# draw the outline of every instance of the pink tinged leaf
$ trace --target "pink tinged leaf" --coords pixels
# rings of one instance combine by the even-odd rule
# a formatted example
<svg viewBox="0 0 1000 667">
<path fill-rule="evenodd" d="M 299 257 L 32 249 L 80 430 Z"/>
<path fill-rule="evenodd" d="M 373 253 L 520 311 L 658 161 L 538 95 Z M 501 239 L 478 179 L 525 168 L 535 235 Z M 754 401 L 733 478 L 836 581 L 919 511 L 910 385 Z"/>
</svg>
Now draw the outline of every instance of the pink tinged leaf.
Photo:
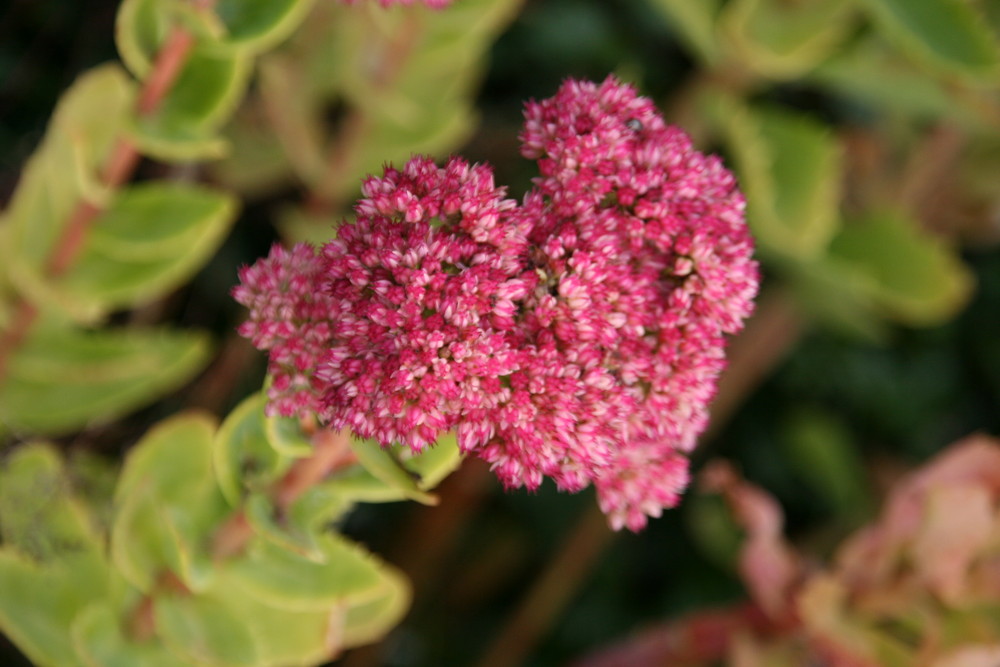
<svg viewBox="0 0 1000 667">
<path fill-rule="evenodd" d="M 876 658 L 872 633 L 847 615 L 845 607 L 849 593 L 842 583 L 830 575 L 819 575 L 812 578 L 797 597 L 797 608 L 809 641 L 816 653 L 837 667 L 882 667 Z"/>
<path fill-rule="evenodd" d="M 913 544 L 913 557 L 915 569 L 930 588 L 946 602 L 956 603 L 966 591 L 966 579 L 973 562 L 991 541 L 994 520 L 991 493 L 985 486 L 976 485 L 966 486 L 951 485 L 928 489 L 926 499 L 925 518 Z"/>
<path fill-rule="evenodd" d="M 802 576 L 802 565 L 797 556 L 782 536 L 783 516 L 779 504 L 762 489 L 743 480 L 728 462 L 717 461 L 708 465 L 703 473 L 704 484 L 707 488 L 724 494 L 738 521 L 747 533 L 747 540 L 742 549 L 739 559 L 739 572 L 753 599 L 774 619 L 787 617 L 791 613 L 790 598 Z"/>
<path fill-rule="evenodd" d="M 1000 644 L 968 646 L 954 651 L 932 663 L 931 667 L 997 667 L 1000 663 Z"/>
</svg>

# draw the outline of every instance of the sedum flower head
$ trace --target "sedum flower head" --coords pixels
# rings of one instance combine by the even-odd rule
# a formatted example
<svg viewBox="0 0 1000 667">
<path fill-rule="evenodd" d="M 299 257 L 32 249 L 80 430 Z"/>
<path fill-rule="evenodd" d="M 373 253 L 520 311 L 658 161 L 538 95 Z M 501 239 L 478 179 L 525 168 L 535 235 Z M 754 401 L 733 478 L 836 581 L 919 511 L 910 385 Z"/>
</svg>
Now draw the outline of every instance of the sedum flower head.
<svg viewBox="0 0 1000 667">
<path fill-rule="evenodd" d="M 453 429 L 464 452 L 486 459 L 505 486 L 535 488 L 548 476 L 563 490 L 576 491 L 593 484 L 612 525 L 637 530 L 676 502 L 687 481 L 687 455 L 707 423 L 707 407 L 724 364 L 725 335 L 737 332 L 751 311 L 759 280 L 744 219 L 744 199 L 719 159 L 696 152 L 684 132 L 666 125 L 650 102 L 611 77 L 601 84 L 567 81 L 552 99 L 527 104 L 521 153 L 537 161 L 540 175 L 520 205 L 504 196 L 487 167 L 452 158 L 441 168 L 422 156 L 365 182 L 355 222 L 343 224 L 319 255 L 299 245 L 294 263 L 280 250 L 242 274 L 236 297 L 252 311 L 241 332 L 271 354 L 273 408 L 285 415 L 298 399 L 300 409 L 387 445 L 398 441 L 418 451 Z M 298 267 L 298 283 L 286 274 Z"/>
</svg>

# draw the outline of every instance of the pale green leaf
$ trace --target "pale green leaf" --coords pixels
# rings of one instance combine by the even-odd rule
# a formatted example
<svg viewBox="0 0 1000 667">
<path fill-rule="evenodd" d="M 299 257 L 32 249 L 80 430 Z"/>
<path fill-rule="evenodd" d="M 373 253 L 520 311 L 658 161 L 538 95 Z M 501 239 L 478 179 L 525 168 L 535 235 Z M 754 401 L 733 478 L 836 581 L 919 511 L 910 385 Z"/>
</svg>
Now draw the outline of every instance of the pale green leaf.
<svg viewBox="0 0 1000 667">
<path fill-rule="evenodd" d="M 0 549 L 0 630 L 8 637 L 37 665 L 56 667 L 74 667 L 85 665 L 77 656 L 69 639 L 70 625 L 77 613 L 91 601 L 92 582 L 84 581 L 87 587 L 76 587 L 65 571 L 54 572 L 52 567 L 43 567 L 8 549 Z"/>
<path fill-rule="evenodd" d="M 116 18 L 115 35 L 116 45 L 123 61 L 131 72 L 141 80 L 151 71 L 153 60 L 172 24 L 172 18 L 169 3 L 158 0 L 123 0 L 119 8 Z"/>
<path fill-rule="evenodd" d="M 220 567 L 221 587 L 240 586 L 268 605 L 296 611 L 322 610 L 338 604 L 358 604 L 378 597 L 381 585 L 380 571 L 383 566 L 375 557 L 338 536 L 324 534 L 317 541 L 324 558 L 323 562 L 317 562 L 299 554 L 281 548 L 266 540 L 257 539 L 252 542 L 245 553 Z"/>
<path fill-rule="evenodd" d="M 238 53 L 225 54 L 196 46 L 192 51 L 178 77 L 155 114 L 151 118 L 151 125 L 159 129 L 160 133 L 178 132 L 183 138 L 195 129 L 218 127 L 226 119 L 243 97 L 252 69 L 252 59 L 248 54 Z"/>
<path fill-rule="evenodd" d="M 124 634 L 123 628 L 129 621 L 117 615 L 111 605 L 104 601 L 99 601 L 90 605 L 75 617 L 71 625 L 71 636 L 74 649 L 80 660 L 89 667 L 179 667 L 179 659 L 156 640 L 139 643 L 133 641 Z"/>
<path fill-rule="evenodd" d="M 261 392 L 247 398 L 228 415 L 215 436 L 213 446 L 214 470 L 221 490 L 227 501 L 234 507 L 238 506 L 248 492 L 266 490 L 288 466 L 288 457 L 283 455 L 271 444 L 266 424 L 273 421 L 264 417 L 265 397 Z"/>
<path fill-rule="evenodd" d="M 394 568 L 384 567 L 380 570 L 381 582 L 377 595 L 373 599 L 348 607 L 342 637 L 342 641 L 345 648 L 373 642 L 381 638 L 402 619 L 409 607 L 412 594 L 408 580 Z"/>
<path fill-rule="evenodd" d="M 189 413 L 172 418 L 157 425 L 129 453 L 115 493 L 115 500 L 120 509 L 115 518 L 111 538 L 111 551 L 116 564 L 133 586 L 149 591 L 161 573 L 168 569 L 179 575 L 191 589 L 203 590 L 210 581 L 211 565 L 207 551 L 211 535 L 229 512 L 216 487 L 211 460 L 211 444 L 215 429 L 214 421 L 207 415 Z"/>
<path fill-rule="evenodd" d="M 854 276 L 854 284 L 861 298 L 871 299 L 886 315 L 902 323 L 919 326 L 940 324 L 955 315 L 967 302 L 973 288 L 973 276 L 955 253 L 941 242 L 920 229 L 917 222 L 893 213 L 874 214 L 845 226 L 831 244 L 829 260 Z"/>
<path fill-rule="evenodd" d="M 268 605 L 249 593 L 241 585 L 234 584 L 219 586 L 218 594 L 225 598 L 252 636 L 256 647 L 260 666 L 312 665 L 324 663 L 333 658 L 341 649 L 340 638 L 344 612 L 339 604 L 325 609 L 302 611 L 294 611 Z"/>
<path fill-rule="evenodd" d="M 406 452 L 401 457 L 406 469 L 418 476 L 418 487 L 423 490 L 429 490 L 435 487 L 462 463 L 462 454 L 457 445 L 457 439 L 454 433 L 449 432 L 440 437 L 434 445 L 417 454 Z"/>
<path fill-rule="evenodd" d="M 313 4 L 313 0 L 220 0 L 214 5 L 214 10 L 226 28 L 224 43 L 253 51 L 263 51 L 273 46 L 288 36 L 300 23 Z"/>
<path fill-rule="evenodd" d="M 29 160 L 5 213 L 7 254 L 35 272 L 40 272 L 74 209 L 84 200 L 103 199 L 106 195 L 97 183 L 98 173 L 127 119 L 135 93 L 134 85 L 118 65 L 105 65 L 86 72 L 63 95 L 50 122 L 42 143 Z"/>
<path fill-rule="evenodd" d="M 789 4 L 780 0 L 739 0 L 727 4 L 723 12 L 721 25 L 728 41 L 743 65 L 766 76 L 781 78 L 794 78 L 811 69 L 833 52 L 852 25 L 853 8 L 851 4 L 842 0 L 815 0 L 810 2 Z"/>
<path fill-rule="evenodd" d="M 126 413 L 175 388 L 190 378 L 208 359 L 209 345 L 205 336 L 192 332 L 175 332 L 167 330 L 140 330 L 91 332 L 71 329 L 36 329 L 12 356 L 7 374 L 0 386 L 0 420 L 12 429 L 48 433 L 65 433 L 82 427 L 92 421 L 105 421 Z"/>
<path fill-rule="evenodd" d="M 232 667 L 253 666 L 258 664 L 258 654 L 255 637 L 251 633 L 248 625 L 228 600 L 221 596 L 201 595 L 160 595 L 154 601 L 157 633 L 172 651 L 192 662 L 201 662 Z"/>
<path fill-rule="evenodd" d="M 302 431 L 298 418 L 274 416 L 272 417 L 264 417 L 264 427 L 267 441 L 280 455 L 291 458 L 304 458 L 310 456 L 314 450 L 309 436 Z"/>
<path fill-rule="evenodd" d="M 748 197 L 748 221 L 762 251 L 798 261 L 808 261 L 821 254 L 837 230 L 839 217 L 841 155 L 838 146 L 827 128 L 808 117 L 774 109 L 751 110 L 728 98 L 715 99 L 713 111 L 735 155 L 741 183 Z"/>
<path fill-rule="evenodd" d="M 931 62 L 957 72 L 993 79 L 1000 73 L 1000 51 L 996 36 L 989 29 L 984 17 L 967 0 L 863 0 L 862 4 L 868 8 L 886 34 L 907 50 Z"/>
<path fill-rule="evenodd" d="M 437 504 L 436 498 L 422 490 L 418 476 L 406 468 L 398 454 L 395 450 L 381 447 L 374 440 L 368 439 L 351 438 L 351 447 L 362 466 L 373 476 L 386 485 L 398 491 L 403 497 L 429 505 Z"/>
<path fill-rule="evenodd" d="M 291 519 L 290 515 L 280 512 L 271 500 L 263 494 L 255 493 L 246 498 L 245 513 L 248 523 L 257 535 L 278 547 L 300 555 L 312 561 L 322 562 L 324 556 L 312 531 L 299 525 Z"/>
</svg>

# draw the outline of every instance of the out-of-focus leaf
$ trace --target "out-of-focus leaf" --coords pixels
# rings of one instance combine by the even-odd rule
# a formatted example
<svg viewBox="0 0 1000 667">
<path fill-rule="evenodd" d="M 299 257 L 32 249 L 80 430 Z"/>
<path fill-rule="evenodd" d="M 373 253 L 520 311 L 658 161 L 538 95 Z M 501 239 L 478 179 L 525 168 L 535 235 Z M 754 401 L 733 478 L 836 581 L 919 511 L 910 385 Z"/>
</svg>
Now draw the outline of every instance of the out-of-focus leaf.
<svg viewBox="0 0 1000 667">
<path fill-rule="evenodd" d="M 220 664 L 235 667 L 256 665 L 258 660 L 256 641 L 247 624 L 227 600 L 221 596 L 203 595 L 194 596 L 162 595 L 154 599 L 157 633 L 173 652 L 182 656 L 192 663 Z"/>
<path fill-rule="evenodd" d="M 236 190 L 249 199 L 267 196 L 292 181 L 289 161 L 275 132 L 270 126 L 261 104 L 254 102 L 255 97 L 251 94 L 249 103 L 242 105 L 224 131 L 225 139 L 231 147 L 221 159 L 208 165 L 213 178 L 228 188 Z"/>
<path fill-rule="evenodd" d="M 766 76 L 789 78 L 798 76 L 811 69 L 834 51 L 852 24 L 853 6 L 841 0 L 821 0 L 803 3 L 790 4 L 775 0 L 738 0 L 727 5 L 723 11 L 722 22 L 727 39 L 744 65 Z"/>
<path fill-rule="evenodd" d="M 225 43 L 254 51 L 266 50 L 281 41 L 292 32 L 312 6 L 314 0 L 221 0 L 212 8 L 226 27 Z"/>
<path fill-rule="evenodd" d="M 29 160 L 4 216 L 9 228 L 5 234 L 6 258 L 10 260 L 1 270 L 11 273 L 17 266 L 36 273 L 40 272 L 75 207 L 82 201 L 100 202 L 108 195 L 98 183 L 97 174 L 126 120 L 135 94 L 134 85 L 118 65 L 103 65 L 82 75 L 62 97 L 53 115 L 42 143 Z M 13 279 L 19 285 L 24 281 Z"/>
<path fill-rule="evenodd" d="M 920 119 L 937 120 L 943 117 L 952 118 L 964 125 L 979 129 L 991 127 L 992 119 L 982 112 L 992 104 L 982 93 L 971 88 L 956 91 L 904 59 L 874 38 L 861 38 L 851 47 L 842 50 L 808 74 L 810 78 L 841 93 L 871 105 L 873 110 L 882 113 L 899 113 Z"/>
<path fill-rule="evenodd" d="M 86 507 L 74 497 L 60 457 L 51 446 L 40 442 L 19 447 L 0 467 L 0 537 L 5 547 L 16 549 L 26 555 L 43 562 L 69 555 L 100 560 L 102 537 L 94 531 L 96 527 Z"/>
<path fill-rule="evenodd" d="M 804 313 L 831 329 L 848 337 L 871 342 L 883 340 L 889 331 L 887 323 L 871 299 L 861 297 L 863 280 L 852 274 L 850 270 L 825 258 L 816 261 L 797 265 L 791 285 L 792 290 Z"/>
<path fill-rule="evenodd" d="M 688 2 L 684 0 L 656 0 L 653 5 L 657 7 L 679 28 L 680 35 L 705 63 L 711 63 L 717 60 L 720 50 L 715 29 L 721 4 L 721 0 L 706 0 L 699 2 Z"/>
<path fill-rule="evenodd" d="M 296 524 L 276 508 L 269 498 L 256 492 L 246 499 L 245 511 L 248 522 L 257 535 L 281 548 L 295 553 L 317 562 L 322 562 L 324 555 L 311 531 Z"/>
<path fill-rule="evenodd" d="M 168 3 L 161 0 L 123 0 L 120 6 L 116 17 L 115 36 L 117 49 L 124 63 L 133 74 L 140 79 L 146 76 L 152 67 L 153 60 L 170 27 L 172 18 Z"/>
<path fill-rule="evenodd" d="M 937 240 L 920 230 L 917 223 L 896 213 L 875 214 L 844 227 L 831 243 L 829 261 L 853 276 L 852 284 L 844 287 L 858 289 L 860 297 L 870 299 L 889 316 L 905 324 L 928 326 L 946 321 L 962 308 L 969 298 L 973 284 L 972 275 L 954 253 Z"/>
<path fill-rule="evenodd" d="M 459 466 L 462 460 L 462 454 L 457 445 L 457 439 L 454 433 L 449 432 L 440 437 L 434 445 L 417 454 L 407 452 L 401 457 L 406 469 L 418 476 L 418 488 L 426 491 L 432 489 Z"/>
<path fill-rule="evenodd" d="M 386 485 L 399 491 L 403 497 L 429 505 L 434 505 L 437 501 L 435 497 L 423 491 L 416 476 L 403 465 L 401 460 L 395 452 L 381 447 L 373 440 L 364 440 L 352 437 L 351 447 L 363 467 L 376 478 Z"/>
<path fill-rule="evenodd" d="M 218 589 L 254 639 L 260 665 L 308 665 L 324 663 L 334 658 L 342 647 L 340 639 L 345 612 L 338 604 L 321 610 L 295 611 L 267 605 L 240 586 L 234 585 Z"/>
<path fill-rule="evenodd" d="M 736 573 L 738 556 L 743 536 L 742 531 L 733 518 L 731 512 L 722 498 L 716 495 L 697 494 L 684 501 L 685 517 L 688 530 L 694 541 L 707 558 L 721 568 L 732 573 Z"/>
<path fill-rule="evenodd" d="M 962 73 L 984 77 L 995 77 L 1000 69 L 1000 48 L 995 35 L 991 34 L 985 21 L 971 3 L 960 0 L 864 0 L 863 4 L 874 16 L 885 33 L 907 50 L 934 63 Z"/>
<path fill-rule="evenodd" d="M 225 120 L 242 98 L 251 72 L 252 59 L 249 55 L 237 52 L 225 54 L 196 46 L 192 51 L 178 77 L 156 112 L 139 123 L 140 130 L 162 138 L 178 135 L 178 141 L 190 140 L 191 135 L 199 131 L 207 132 Z"/>
<path fill-rule="evenodd" d="M 158 642 L 149 642 L 137 643 L 126 637 L 122 630 L 124 619 L 117 616 L 111 605 L 103 601 L 98 601 L 90 605 L 74 618 L 71 627 L 71 635 L 74 649 L 80 660 L 89 667 L 176 667 L 179 659 Z"/>
<path fill-rule="evenodd" d="M 784 450 L 799 476 L 822 495 L 824 499 L 838 515 L 847 518 L 858 518 L 871 508 L 871 501 L 865 485 L 866 471 L 859 454 L 844 424 L 828 411 L 816 410 L 800 410 L 788 418 L 784 439 Z"/>
<path fill-rule="evenodd" d="M 762 251 L 799 261 L 809 261 L 821 253 L 837 229 L 840 188 L 840 152 L 829 131 L 817 122 L 806 117 L 779 110 L 747 109 L 731 98 L 718 98 L 711 103 L 716 122 L 720 124 L 735 155 L 742 183 L 748 197 L 748 220 Z"/>
<path fill-rule="evenodd" d="M 777 501 L 760 488 L 743 480 L 728 463 L 718 460 L 704 470 L 702 479 L 706 488 L 723 494 L 729 504 L 736 519 L 747 533 L 739 558 L 739 569 L 743 580 L 755 602 L 772 618 L 781 619 L 790 615 L 791 594 L 802 572 L 802 566 L 796 553 L 790 548 L 782 534 L 784 516 Z"/>
<path fill-rule="evenodd" d="M 291 458 L 304 458 L 310 456 L 313 452 L 313 447 L 309 437 L 303 431 L 297 418 L 276 416 L 270 417 L 264 416 L 264 425 L 267 441 L 281 455 Z"/>
<path fill-rule="evenodd" d="M 386 566 L 380 569 L 381 582 L 377 591 L 372 599 L 349 607 L 347 611 L 342 637 L 342 641 L 345 648 L 372 642 L 383 636 L 402 619 L 410 605 L 411 591 L 408 581 L 394 569 Z"/>
<path fill-rule="evenodd" d="M 86 589 L 75 586 L 65 571 L 55 574 L 52 567 L 41 566 L 8 549 L 0 549 L 0 628 L 35 664 L 72 667 L 83 665 L 67 639 L 71 622 L 79 611 L 90 601 L 88 596 L 94 593 L 93 582 L 83 579 Z"/>
<path fill-rule="evenodd" d="M 111 537 L 111 551 L 115 564 L 132 585 L 149 592 L 163 572 L 168 569 L 181 577 L 189 588 L 202 591 L 209 584 L 212 568 L 207 550 L 208 537 L 228 511 L 217 489 L 211 463 L 211 445 L 216 425 L 209 416 L 197 414 L 186 414 L 165 421 L 150 431 L 128 456 L 114 497 L 120 509 L 115 519 Z"/>
<path fill-rule="evenodd" d="M 264 417 L 266 398 L 261 392 L 246 399 L 230 413 L 219 429 L 214 439 L 214 468 L 222 493 L 232 506 L 239 506 L 247 492 L 265 490 L 287 467 L 288 459 L 272 446 L 265 424 L 269 420 Z"/>
<path fill-rule="evenodd" d="M 962 595 L 967 592 L 969 570 L 974 561 L 985 554 L 986 548 L 995 537 L 993 530 L 995 515 L 991 490 L 983 485 L 950 485 L 928 489 L 925 507 L 926 515 L 912 548 L 915 568 L 927 586 L 944 600 L 953 604 L 960 603 Z"/>
<path fill-rule="evenodd" d="M 38 329 L 12 355 L 8 372 L 0 387 L 0 420 L 11 428 L 43 433 L 65 433 L 81 427 L 92 421 L 107 420 L 132 410 L 188 380 L 207 360 L 210 345 L 202 334 L 164 330 L 143 331 L 139 330 L 90 332 L 71 329 Z"/>
<path fill-rule="evenodd" d="M 167 127 L 157 121 L 140 118 L 130 126 L 129 131 L 140 152 L 158 160 L 169 162 L 184 162 L 217 160 L 229 155 L 233 148 L 232 143 L 226 139 L 217 135 L 213 128 Z"/>
<path fill-rule="evenodd" d="M 59 283 L 59 288 L 67 291 L 71 300 L 88 303 L 105 310 L 134 305 L 150 299 L 183 283 L 214 253 L 235 217 L 237 203 L 230 195 L 198 186 L 156 183 L 131 187 L 117 197 L 113 206 L 96 221 L 94 232 L 89 236 L 79 260 Z"/>
<path fill-rule="evenodd" d="M 261 539 L 254 540 L 245 553 L 222 566 L 220 587 L 239 586 L 270 606 L 297 611 L 315 611 L 327 609 L 338 604 L 359 604 L 377 597 L 382 586 L 380 570 L 384 567 L 375 557 L 338 536 L 325 535 L 317 540 L 324 557 L 324 562 L 316 562 Z"/>
</svg>

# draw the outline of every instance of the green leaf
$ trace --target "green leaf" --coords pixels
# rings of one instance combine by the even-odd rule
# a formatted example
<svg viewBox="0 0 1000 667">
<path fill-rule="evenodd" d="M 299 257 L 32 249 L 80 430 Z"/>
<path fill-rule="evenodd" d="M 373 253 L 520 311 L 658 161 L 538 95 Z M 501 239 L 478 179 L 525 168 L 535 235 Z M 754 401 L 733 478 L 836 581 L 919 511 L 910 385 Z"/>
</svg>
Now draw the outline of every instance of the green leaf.
<svg viewBox="0 0 1000 667">
<path fill-rule="evenodd" d="M 263 393 L 257 393 L 247 398 L 230 413 L 215 435 L 213 448 L 214 467 L 220 488 L 227 501 L 234 507 L 239 506 L 248 492 L 266 490 L 288 466 L 288 458 L 280 453 L 270 442 L 270 434 L 264 425 L 272 421 L 264 417 L 264 407 L 267 401 Z"/>
<path fill-rule="evenodd" d="M 74 497 L 60 457 L 49 444 L 33 443 L 18 448 L 0 468 L 0 540 L 8 549 L 12 548 L 39 561 L 46 562 L 69 556 L 97 561 L 101 560 L 103 537 L 95 531 L 96 525 L 86 506 Z"/>
<path fill-rule="evenodd" d="M 138 643 L 125 636 L 122 629 L 127 621 L 116 614 L 111 605 L 103 600 L 90 605 L 75 617 L 71 625 L 71 636 L 74 649 L 80 660 L 89 667 L 178 667 L 178 658 L 167 650 L 161 643 L 153 641 Z"/>
<path fill-rule="evenodd" d="M 845 226 L 831 244 L 829 259 L 832 265 L 853 277 L 845 287 L 852 287 L 860 298 L 869 300 L 888 316 L 902 323 L 919 326 L 930 326 L 946 321 L 956 314 L 967 302 L 973 286 L 973 276 L 956 255 L 941 242 L 920 229 L 917 222 L 894 213 L 878 213 Z"/>
<path fill-rule="evenodd" d="M 317 562 L 322 562 L 324 556 L 312 531 L 291 521 L 289 516 L 282 515 L 269 498 L 262 494 L 253 494 L 247 498 L 245 506 L 246 519 L 256 534 L 278 547 L 295 553 Z"/>
<path fill-rule="evenodd" d="M 169 162 L 183 162 L 219 160 L 229 155 L 234 147 L 230 141 L 218 135 L 214 128 L 186 127 L 166 127 L 160 122 L 139 117 L 129 128 L 129 134 L 141 153 L 160 161 Z"/>
<path fill-rule="evenodd" d="M 273 449 L 282 455 L 291 458 L 304 458 L 312 455 L 314 450 L 309 436 L 304 433 L 297 418 L 275 416 L 273 417 L 264 417 L 264 428 L 267 440 Z M 266 398 L 261 399 L 266 403 Z"/>
<path fill-rule="evenodd" d="M 418 476 L 418 487 L 422 490 L 429 490 L 435 487 L 462 463 L 462 454 L 458 447 L 455 434 L 449 432 L 440 437 L 434 445 L 417 454 L 405 450 L 401 459 L 407 470 Z"/>
<path fill-rule="evenodd" d="M 270 48 L 288 36 L 302 20 L 313 4 L 313 0 L 220 0 L 213 8 L 226 27 L 225 43 L 254 51 L 262 51 Z"/>
<path fill-rule="evenodd" d="M 340 634 L 343 623 L 344 611 L 338 606 L 312 611 L 294 611 L 265 604 L 241 587 L 233 585 L 219 590 L 219 595 L 224 597 L 254 639 L 260 665 L 310 665 L 324 663 L 333 658 L 341 650 Z"/>
<path fill-rule="evenodd" d="M 0 420 L 12 429 L 54 434 L 70 432 L 94 421 L 111 419 L 128 412 L 175 388 L 190 378 L 207 361 L 209 349 L 208 340 L 202 334 L 164 330 L 89 331 L 37 327 L 12 357 L 8 372 L 0 387 Z"/>
<path fill-rule="evenodd" d="M 135 305 L 156 297 L 186 282 L 217 249 L 235 216 L 237 202 L 230 195 L 199 186 L 161 183 L 135 185 L 122 192 L 109 210 L 100 216 L 86 242 L 80 258 L 64 278 L 58 282 L 59 288 L 66 291 L 68 299 L 105 311 Z"/>
<path fill-rule="evenodd" d="M 257 665 L 259 658 L 255 639 L 246 623 L 228 600 L 219 596 L 161 595 L 154 600 L 155 616 L 157 632 L 171 650 L 192 662 L 202 662 L 236 667 Z"/>
<path fill-rule="evenodd" d="M 384 566 L 375 557 L 338 536 L 324 535 L 319 538 L 318 543 L 324 558 L 324 562 L 317 562 L 261 539 L 254 540 L 244 554 L 220 567 L 218 586 L 222 589 L 237 586 L 249 592 L 268 605 L 295 611 L 319 611 L 341 603 L 357 604 L 374 599 L 379 594 L 381 583 L 380 571 Z"/>
<path fill-rule="evenodd" d="M 930 62 L 954 71 L 988 79 L 995 77 L 1000 69 L 1000 55 L 996 35 L 992 34 L 984 18 L 971 3 L 961 0 L 863 0 L 862 4 L 871 12 L 885 33 L 902 47 Z"/>
<path fill-rule="evenodd" d="M 741 181 L 748 198 L 748 220 L 762 251 L 798 261 L 808 261 L 821 254 L 837 229 L 840 188 L 841 154 L 836 143 L 825 127 L 807 117 L 775 109 L 749 110 L 732 99 L 718 98 L 712 108 L 717 121 L 723 128 L 735 156 Z"/>
<path fill-rule="evenodd" d="M 381 584 L 377 594 L 372 600 L 348 607 L 342 638 L 342 643 L 345 648 L 373 642 L 382 637 L 402 619 L 409 607 L 412 594 L 408 580 L 393 568 L 381 568 Z"/>
<path fill-rule="evenodd" d="M 786 455 L 800 477 L 819 493 L 837 515 L 847 520 L 856 520 L 864 517 L 871 508 L 872 500 L 865 485 L 866 471 L 860 455 L 845 425 L 830 411 L 819 409 L 803 409 L 787 417 L 782 441 Z"/>
<path fill-rule="evenodd" d="M 169 4 L 160 0 L 123 0 L 120 6 L 116 17 L 115 36 L 117 48 L 126 66 L 138 78 L 143 79 L 152 68 L 154 58 L 171 26 L 173 20 Z"/>
<path fill-rule="evenodd" d="M 678 28 L 681 36 L 704 63 L 713 63 L 718 59 L 720 50 L 715 31 L 716 24 L 722 0 L 704 0 L 697 2 L 690 2 L 686 0 L 655 0 L 654 5 L 662 11 Z"/>
<path fill-rule="evenodd" d="M 897 113 L 923 120 L 938 120 L 943 117 L 951 118 L 973 129 L 992 131 L 994 121 L 990 111 L 991 105 L 983 91 L 955 86 L 937 79 L 889 49 L 875 38 L 858 39 L 853 47 L 843 50 L 818 67 L 809 77 L 841 94 L 849 96 L 870 106 L 873 112 L 881 114 Z"/>
<path fill-rule="evenodd" d="M 135 93 L 133 84 L 123 70 L 115 65 L 106 65 L 86 72 L 63 95 L 50 122 L 42 143 L 29 160 L 4 216 L 9 227 L 5 234 L 6 256 L 18 262 L 0 268 L 11 273 L 19 266 L 40 274 L 72 212 L 82 200 L 100 204 L 108 195 L 98 183 L 98 171 L 103 165 L 130 112 Z M 11 280 L 20 287 L 23 281 L 9 274 Z"/>
<path fill-rule="evenodd" d="M 188 58 L 175 83 L 165 97 L 159 109 L 152 117 L 150 125 L 165 131 L 185 132 L 195 128 L 209 128 L 216 127 L 225 121 L 242 98 L 252 70 L 252 61 L 249 55 L 237 53 L 223 54 L 196 46 Z"/>
<path fill-rule="evenodd" d="M 428 505 L 435 505 L 438 499 L 422 490 L 418 476 L 404 466 L 396 450 L 386 449 L 373 440 L 367 439 L 352 438 L 351 447 L 362 466 L 374 477 L 387 486 L 395 490 L 404 498 L 410 499 Z"/>
<path fill-rule="evenodd" d="M 727 5 L 723 11 L 722 24 L 728 43 L 734 48 L 741 63 L 745 66 L 764 75 L 779 78 L 794 78 L 811 69 L 833 52 L 852 25 L 853 5 L 842 0 L 816 0 L 804 3 L 789 3 L 778 0 L 738 0 Z"/>
<path fill-rule="evenodd" d="M 35 664 L 71 667 L 84 664 L 78 659 L 68 638 L 70 625 L 77 613 L 88 603 L 92 583 L 83 578 L 86 590 L 76 587 L 65 571 L 54 571 L 52 567 L 43 567 L 8 549 L 0 549 L 0 628 Z"/>
<path fill-rule="evenodd" d="M 734 519 L 731 511 L 723 497 L 719 495 L 694 494 L 687 500 L 685 516 L 688 532 L 703 554 L 719 567 L 728 572 L 735 573 L 737 569 L 737 561 L 743 542 L 743 532 Z"/>
<path fill-rule="evenodd" d="M 181 415 L 163 422 L 149 432 L 129 454 L 115 493 L 115 500 L 120 509 L 114 521 L 111 539 L 111 553 L 116 565 L 131 584 L 145 591 L 151 590 L 164 570 L 175 572 L 192 590 L 203 590 L 209 584 L 212 571 L 208 550 L 210 537 L 229 511 L 217 490 L 211 464 L 211 445 L 216 425 L 209 416 L 195 413 Z"/>
</svg>

